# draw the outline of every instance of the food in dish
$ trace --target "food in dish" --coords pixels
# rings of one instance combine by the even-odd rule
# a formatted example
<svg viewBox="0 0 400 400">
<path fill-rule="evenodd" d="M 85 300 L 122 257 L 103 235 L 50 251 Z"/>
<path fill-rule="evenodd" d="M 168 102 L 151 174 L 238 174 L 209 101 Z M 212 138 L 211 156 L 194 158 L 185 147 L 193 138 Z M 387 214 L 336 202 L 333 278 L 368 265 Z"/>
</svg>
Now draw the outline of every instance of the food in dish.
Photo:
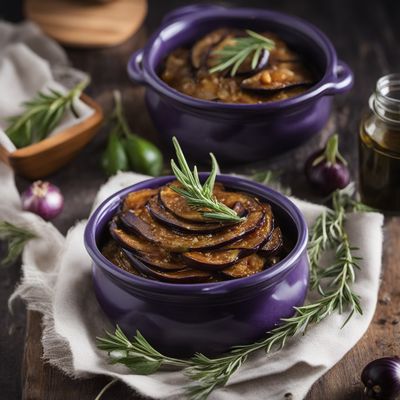
<svg viewBox="0 0 400 400">
<path fill-rule="evenodd" d="M 246 277 L 260 272 L 281 260 L 288 252 L 288 244 L 281 230 L 270 205 L 247 193 L 229 190 L 219 183 L 215 184 L 213 192 L 218 201 L 233 209 L 242 219 L 237 223 L 220 221 L 205 217 L 204 213 L 190 207 L 184 197 L 173 189 L 180 187 L 180 182 L 174 181 L 157 189 L 144 189 L 132 192 L 125 196 L 118 211 L 109 224 L 109 236 L 102 247 L 102 254 L 110 261 L 120 268 L 134 274 L 165 282 L 185 283 L 215 282 Z"/>
<path fill-rule="evenodd" d="M 160 73 L 162 80 L 175 89 L 187 95 L 201 99 L 229 103 L 238 103 L 251 104 L 283 100 L 300 94 L 307 90 L 316 80 L 316 75 L 303 56 L 290 46 L 275 33 L 259 33 L 237 29 L 221 28 L 209 33 L 195 42 L 191 47 L 187 48 L 180 47 L 171 52 L 167 57 Z"/>
</svg>

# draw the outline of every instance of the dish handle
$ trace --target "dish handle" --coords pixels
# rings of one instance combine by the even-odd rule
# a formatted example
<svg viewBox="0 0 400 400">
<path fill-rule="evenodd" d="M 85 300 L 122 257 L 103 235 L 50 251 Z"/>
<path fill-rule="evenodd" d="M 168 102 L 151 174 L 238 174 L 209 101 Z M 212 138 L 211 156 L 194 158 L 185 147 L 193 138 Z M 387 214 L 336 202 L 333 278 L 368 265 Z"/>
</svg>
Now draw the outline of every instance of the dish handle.
<svg viewBox="0 0 400 400">
<path fill-rule="evenodd" d="M 226 9 L 225 7 L 217 5 L 209 4 L 195 4 L 191 5 L 180 7 L 166 14 L 162 21 L 162 24 L 166 24 L 170 23 L 175 20 L 201 12 L 213 11 Z"/>
<path fill-rule="evenodd" d="M 127 67 L 128 74 L 131 80 L 139 84 L 145 84 L 145 80 L 144 78 L 142 65 L 143 55 L 143 49 L 142 49 L 135 51 L 130 58 Z"/>
<path fill-rule="evenodd" d="M 328 95 L 332 95 L 344 93 L 351 89 L 353 85 L 354 79 L 353 73 L 349 66 L 343 61 L 339 60 L 336 67 L 335 72 L 335 77 L 333 81 L 326 84 L 323 90 L 324 94 Z"/>
</svg>

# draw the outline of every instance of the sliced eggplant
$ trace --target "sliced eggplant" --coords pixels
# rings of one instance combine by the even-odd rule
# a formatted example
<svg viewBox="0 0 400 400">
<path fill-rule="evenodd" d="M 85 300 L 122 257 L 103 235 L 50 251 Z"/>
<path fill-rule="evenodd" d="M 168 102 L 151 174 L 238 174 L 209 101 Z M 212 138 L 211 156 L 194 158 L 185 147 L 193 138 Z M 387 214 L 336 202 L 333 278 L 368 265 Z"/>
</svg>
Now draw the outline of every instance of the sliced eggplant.
<svg viewBox="0 0 400 400">
<path fill-rule="evenodd" d="M 157 189 L 144 189 L 139 191 L 131 192 L 124 198 L 123 203 L 122 209 L 125 211 L 130 210 L 141 209 L 146 205 L 150 198 L 157 195 L 159 190 Z"/>
<path fill-rule="evenodd" d="M 183 269 L 188 267 L 187 263 L 182 258 L 177 255 L 173 254 L 162 249 L 161 250 L 153 253 L 147 253 L 137 252 L 132 255 L 143 262 L 147 265 L 161 270 L 174 271 Z M 129 253 L 129 250 L 126 250 L 125 253 Z"/>
<path fill-rule="evenodd" d="M 187 252 L 182 255 L 190 263 L 198 268 L 216 270 L 232 265 L 240 259 L 253 253 L 257 252 L 260 247 L 268 240 L 273 230 L 273 218 L 271 209 L 269 205 L 263 205 L 265 213 L 265 219 L 262 225 L 257 229 L 240 240 L 224 247 L 223 249 L 206 252 Z"/>
<path fill-rule="evenodd" d="M 215 219 L 205 218 L 200 211 L 194 209 L 188 205 L 185 199 L 171 188 L 169 184 L 160 189 L 159 195 L 159 199 L 164 208 L 173 213 L 177 217 L 186 221 L 201 223 L 215 223 Z M 240 192 L 227 192 L 222 185 L 216 184 L 214 187 L 214 194 L 217 199 L 229 207 L 235 210 L 239 216 L 243 216 L 249 211 L 259 209 L 259 202 L 255 198 Z M 173 182 L 171 186 L 175 186 L 180 185 Z"/>
<path fill-rule="evenodd" d="M 191 252 L 183 253 L 182 257 L 186 259 L 189 264 L 199 269 L 210 270 L 215 270 L 213 271 L 221 270 L 237 262 L 241 253 L 241 250 L 217 250 L 210 252 Z"/>
<path fill-rule="evenodd" d="M 176 271 L 162 271 L 152 268 L 144 263 L 131 253 L 127 252 L 126 251 L 126 255 L 129 260 L 141 273 L 145 275 L 162 281 L 174 283 L 198 283 L 205 282 L 210 280 L 214 277 L 210 272 L 187 268 Z"/>
<path fill-rule="evenodd" d="M 271 66 L 265 69 L 251 77 L 243 80 L 241 84 L 242 89 L 250 91 L 269 93 L 298 86 L 307 86 L 313 84 L 313 77 L 309 70 L 302 65 L 296 62 L 283 62 Z"/>
<path fill-rule="evenodd" d="M 189 221 L 193 222 L 208 223 L 215 223 L 215 219 L 208 219 L 204 217 L 198 210 L 195 210 L 187 204 L 187 201 L 181 195 L 174 191 L 171 187 L 180 187 L 179 182 L 175 181 L 170 184 L 163 186 L 160 190 L 159 194 L 159 198 L 161 203 L 166 209 L 174 214 L 179 218 Z M 223 186 L 217 183 L 214 187 L 214 195 L 215 195 L 223 190 Z"/>
<path fill-rule="evenodd" d="M 165 226 L 177 231 L 195 234 L 198 233 L 210 233 L 218 231 L 223 229 L 228 225 L 225 223 L 198 223 L 185 221 L 176 217 L 174 214 L 167 210 L 161 204 L 159 200 L 158 196 L 154 196 L 147 202 L 147 207 L 152 217 Z"/>
<path fill-rule="evenodd" d="M 261 247 L 260 252 L 262 255 L 266 256 L 270 256 L 278 253 L 282 248 L 283 244 L 283 240 L 281 231 L 279 227 L 276 227 L 273 231 L 268 241 Z"/>
<path fill-rule="evenodd" d="M 134 268 L 125 254 L 122 249 L 118 246 L 117 242 L 111 240 L 102 248 L 102 253 L 108 260 L 121 269 L 131 273 L 135 275 L 140 275 L 136 268 Z"/>
<path fill-rule="evenodd" d="M 256 251 L 267 242 L 273 231 L 274 223 L 272 211 L 270 205 L 263 204 L 263 208 L 265 216 L 263 223 L 254 231 L 238 241 L 235 242 L 224 247 L 224 250 L 229 250 L 234 249 L 238 250 L 254 252 Z"/>
<path fill-rule="evenodd" d="M 131 251 L 149 254 L 153 254 L 159 250 L 160 246 L 148 241 L 142 237 L 137 235 L 127 233 L 123 229 L 119 228 L 115 222 L 112 222 L 110 226 L 110 233 L 113 239 L 117 242 L 124 248 Z"/>
<path fill-rule="evenodd" d="M 265 262 L 265 258 L 257 254 L 253 254 L 249 256 L 242 259 L 235 264 L 227 268 L 222 270 L 223 274 L 232 278 L 240 278 L 249 276 L 262 271 L 264 268 Z"/>
<path fill-rule="evenodd" d="M 161 225 L 154 220 L 146 208 L 138 215 L 131 211 L 121 213 L 120 220 L 125 230 L 141 236 L 151 242 L 157 244 L 170 251 L 175 252 L 186 252 L 192 250 L 207 250 L 219 248 L 239 240 L 255 230 L 264 222 L 265 214 L 260 205 L 259 210 L 250 212 L 246 219 L 242 222 L 229 227 L 223 231 L 212 234 L 185 235 L 181 235 L 170 230 Z"/>
<path fill-rule="evenodd" d="M 198 69 L 206 64 L 208 56 L 209 56 L 210 52 L 214 46 L 224 39 L 228 32 L 224 27 L 219 29 L 215 30 L 205 36 L 196 42 L 193 46 L 191 50 L 191 63 L 194 68 Z"/>
</svg>

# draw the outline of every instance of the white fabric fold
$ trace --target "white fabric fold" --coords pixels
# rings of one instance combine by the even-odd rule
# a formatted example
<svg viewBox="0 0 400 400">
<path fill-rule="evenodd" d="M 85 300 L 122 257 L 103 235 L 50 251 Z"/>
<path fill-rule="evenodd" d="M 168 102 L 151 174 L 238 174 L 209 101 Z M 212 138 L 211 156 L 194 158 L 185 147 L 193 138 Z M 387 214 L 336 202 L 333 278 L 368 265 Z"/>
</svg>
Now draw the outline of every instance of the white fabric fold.
<svg viewBox="0 0 400 400">
<path fill-rule="evenodd" d="M 32 241 L 25 249 L 23 257 L 23 279 L 15 294 L 25 299 L 28 308 L 38 310 L 43 313 L 44 334 L 42 340 L 44 355 L 48 362 L 71 376 L 84 377 L 93 374 L 103 374 L 121 380 L 140 393 L 151 398 L 168 399 L 182 399 L 184 389 L 189 383 L 180 371 L 162 371 L 150 376 L 133 375 L 125 366 L 109 365 L 106 355 L 95 348 L 95 337 L 103 335 L 104 329 L 113 330 L 112 326 L 100 309 L 93 292 L 91 276 L 91 261 L 84 248 L 83 239 L 85 221 L 80 222 L 70 229 L 66 238 L 62 237 L 50 223 L 46 223 L 33 214 L 21 212 L 17 193 L 13 184 L 11 172 L 6 166 L 0 165 L 0 180 L 6 183 L 5 189 L 9 194 L 0 207 L 0 218 L 16 223 L 26 224 L 37 232 L 40 238 Z M 352 245 L 359 247 L 363 258 L 354 289 L 361 297 L 363 315 L 354 316 L 344 328 L 340 329 L 347 316 L 334 314 L 317 325 L 310 328 L 305 335 L 291 339 L 283 350 L 266 355 L 261 352 L 253 355 L 223 389 L 216 390 L 209 398 L 216 400 L 257 399 L 282 400 L 287 393 L 291 393 L 293 400 L 302 400 L 314 382 L 341 359 L 357 342 L 368 328 L 373 316 L 377 299 L 381 261 L 383 216 L 377 213 L 348 214 L 347 229 Z M 99 191 L 94 206 L 116 191 L 146 178 L 142 175 L 131 173 L 120 173 L 108 181 Z M 310 225 L 323 207 L 292 198 L 301 209 Z"/>
</svg>

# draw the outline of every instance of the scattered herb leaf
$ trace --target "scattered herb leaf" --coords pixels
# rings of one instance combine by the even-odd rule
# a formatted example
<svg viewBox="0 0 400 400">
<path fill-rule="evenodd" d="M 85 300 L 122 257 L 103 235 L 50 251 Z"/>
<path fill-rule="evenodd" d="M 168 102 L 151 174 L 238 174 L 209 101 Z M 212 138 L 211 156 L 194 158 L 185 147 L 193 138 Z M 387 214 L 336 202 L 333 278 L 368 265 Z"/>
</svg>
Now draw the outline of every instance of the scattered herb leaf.
<svg viewBox="0 0 400 400">
<path fill-rule="evenodd" d="M 0 221 L 0 240 L 3 240 L 7 242 L 7 254 L 5 258 L 1 261 L 0 265 L 5 266 L 14 263 L 21 254 L 27 242 L 37 237 L 38 236 L 25 228 L 19 227 L 10 223 L 6 221 Z"/>
</svg>

